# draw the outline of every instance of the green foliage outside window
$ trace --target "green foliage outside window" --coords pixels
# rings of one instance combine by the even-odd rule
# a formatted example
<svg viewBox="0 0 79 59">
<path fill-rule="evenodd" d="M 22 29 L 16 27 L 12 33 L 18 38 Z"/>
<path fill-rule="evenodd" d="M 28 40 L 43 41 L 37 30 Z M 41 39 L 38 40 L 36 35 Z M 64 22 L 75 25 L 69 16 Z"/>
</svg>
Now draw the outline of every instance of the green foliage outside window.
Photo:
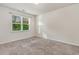
<svg viewBox="0 0 79 59">
<path fill-rule="evenodd" d="M 21 24 L 13 24 L 12 27 L 13 27 L 13 31 L 21 30 Z"/>
<path fill-rule="evenodd" d="M 23 24 L 23 30 L 29 30 L 29 25 L 27 24 Z"/>
<path fill-rule="evenodd" d="M 15 31 L 25 30 L 29 30 L 29 25 L 28 18 L 22 17 L 22 18 L 19 16 L 17 16 L 13 15 L 12 18 L 12 30 Z M 22 27 L 23 27 L 23 28 L 22 29 Z"/>
</svg>

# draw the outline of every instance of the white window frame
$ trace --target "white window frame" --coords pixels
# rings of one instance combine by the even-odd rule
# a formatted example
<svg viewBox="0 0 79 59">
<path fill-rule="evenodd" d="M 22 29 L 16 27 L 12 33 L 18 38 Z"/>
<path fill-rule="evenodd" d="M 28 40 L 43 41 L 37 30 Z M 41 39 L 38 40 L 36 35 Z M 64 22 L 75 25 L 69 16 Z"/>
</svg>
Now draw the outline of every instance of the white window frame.
<svg viewBox="0 0 79 59">
<path fill-rule="evenodd" d="M 11 25 L 12 31 L 15 32 L 26 31 L 30 30 L 30 19 L 32 18 L 28 17 L 28 20 L 29 24 L 28 22 L 29 28 L 28 30 L 23 30 L 23 18 L 26 18 L 28 16 L 24 17 L 26 16 L 15 15 L 14 16 L 18 16 L 21 17 L 21 23 L 18 24 L 21 24 L 21 30 L 13 30 L 13 24 L 17 24 L 19 23 L 14 23 L 11 21 L 12 22 Z M 13 16 L 13 15 L 12 14 L 11 18 Z"/>
</svg>

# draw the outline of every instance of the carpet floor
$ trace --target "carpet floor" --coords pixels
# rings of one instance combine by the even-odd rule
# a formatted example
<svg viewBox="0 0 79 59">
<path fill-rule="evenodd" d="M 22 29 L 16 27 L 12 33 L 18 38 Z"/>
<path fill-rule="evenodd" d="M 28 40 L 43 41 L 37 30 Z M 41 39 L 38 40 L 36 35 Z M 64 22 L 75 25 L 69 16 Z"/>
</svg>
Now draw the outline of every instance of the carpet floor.
<svg viewBox="0 0 79 59">
<path fill-rule="evenodd" d="M 0 44 L 0 55 L 78 55 L 79 53 L 79 46 L 75 46 L 63 43 L 51 40 L 41 38 L 37 37 L 32 37 L 32 38 L 20 40 L 8 43 L 4 44 Z"/>
</svg>

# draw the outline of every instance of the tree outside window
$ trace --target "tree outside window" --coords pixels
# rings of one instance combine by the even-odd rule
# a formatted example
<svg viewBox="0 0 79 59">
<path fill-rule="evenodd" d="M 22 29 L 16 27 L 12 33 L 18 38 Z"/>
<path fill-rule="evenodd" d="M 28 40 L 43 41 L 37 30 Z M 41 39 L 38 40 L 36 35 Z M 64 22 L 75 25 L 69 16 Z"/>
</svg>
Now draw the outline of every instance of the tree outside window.
<svg viewBox="0 0 79 59">
<path fill-rule="evenodd" d="M 18 16 L 12 15 L 12 30 L 15 31 L 20 31 L 29 30 L 29 18 Z"/>
</svg>

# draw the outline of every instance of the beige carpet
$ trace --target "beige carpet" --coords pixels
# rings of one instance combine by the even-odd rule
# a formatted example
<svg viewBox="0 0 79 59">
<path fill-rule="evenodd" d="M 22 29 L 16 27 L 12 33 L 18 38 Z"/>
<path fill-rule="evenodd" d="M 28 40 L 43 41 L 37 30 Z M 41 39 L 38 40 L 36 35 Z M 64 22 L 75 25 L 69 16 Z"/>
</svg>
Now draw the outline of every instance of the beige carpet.
<svg viewBox="0 0 79 59">
<path fill-rule="evenodd" d="M 0 45 L 0 55 L 72 55 L 73 54 L 74 55 L 79 54 L 79 47 L 77 46 L 70 45 L 66 44 L 51 40 L 39 38 L 40 37 L 34 37 L 32 38 L 26 39 L 13 42 L 9 43 L 3 44 Z"/>
</svg>

